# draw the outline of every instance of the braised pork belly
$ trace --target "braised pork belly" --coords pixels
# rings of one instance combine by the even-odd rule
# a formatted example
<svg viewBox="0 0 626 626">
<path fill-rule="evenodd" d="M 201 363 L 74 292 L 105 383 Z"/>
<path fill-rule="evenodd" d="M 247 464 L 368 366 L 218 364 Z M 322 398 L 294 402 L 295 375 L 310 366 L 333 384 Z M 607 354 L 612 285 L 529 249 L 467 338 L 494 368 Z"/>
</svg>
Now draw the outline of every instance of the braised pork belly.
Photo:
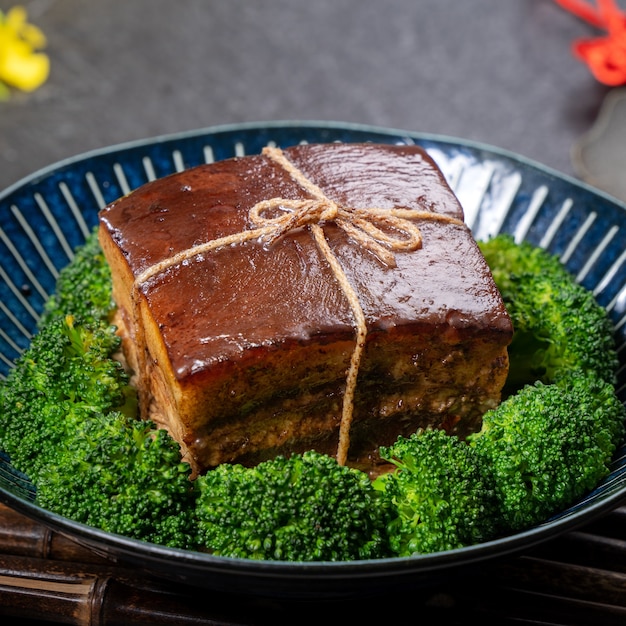
<svg viewBox="0 0 626 626">
<path fill-rule="evenodd" d="M 168 429 L 180 444 L 183 456 L 199 474 L 223 462 L 253 464 L 273 456 L 312 449 L 334 455 L 350 465 L 374 469 L 380 462 L 377 449 L 428 425 L 463 437 L 479 428 L 484 411 L 498 405 L 508 370 L 507 346 L 513 336 L 511 323 L 488 267 L 463 219 L 463 210 L 432 159 L 418 146 L 335 143 L 304 145 L 202 165 L 148 183 L 100 211 L 100 241 L 112 271 L 118 323 L 126 359 L 139 391 L 141 414 Z"/>
</svg>

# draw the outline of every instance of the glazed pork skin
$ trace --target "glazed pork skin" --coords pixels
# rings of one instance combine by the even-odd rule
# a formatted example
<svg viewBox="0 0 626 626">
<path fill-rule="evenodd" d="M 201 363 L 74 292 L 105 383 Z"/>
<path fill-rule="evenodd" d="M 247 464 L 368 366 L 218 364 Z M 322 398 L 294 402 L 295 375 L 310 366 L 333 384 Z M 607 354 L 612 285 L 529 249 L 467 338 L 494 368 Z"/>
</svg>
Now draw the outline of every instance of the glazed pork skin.
<svg viewBox="0 0 626 626">
<path fill-rule="evenodd" d="M 127 361 L 136 374 L 142 415 L 166 427 L 179 442 L 184 456 L 198 474 L 225 461 L 252 464 L 279 454 L 312 449 L 335 454 L 347 371 L 355 343 L 355 317 L 343 291 L 307 227 L 291 231 L 269 246 L 256 239 L 189 257 L 137 284 L 136 279 L 156 264 L 203 243 L 253 228 L 247 214 L 257 202 L 274 198 L 305 199 L 311 196 L 286 170 L 264 155 L 253 155 L 196 167 L 149 183 L 100 211 L 100 241 L 113 273 L 113 291 Z M 366 467 L 378 464 L 377 449 L 421 427 L 432 426 L 465 436 L 479 428 L 484 411 L 498 404 L 508 369 L 507 347 L 512 335 L 511 323 L 490 272 L 468 228 L 463 224 L 421 219 L 422 249 L 396 253 L 396 267 L 387 267 L 332 222 L 322 224 L 328 243 L 359 298 L 368 330 L 358 376 L 350 435 L 349 464 Z M 463 220 L 463 210 L 433 161 L 419 147 L 370 144 L 316 144 L 285 149 L 288 160 L 331 199 L 344 206 L 424 209 Z"/>
</svg>

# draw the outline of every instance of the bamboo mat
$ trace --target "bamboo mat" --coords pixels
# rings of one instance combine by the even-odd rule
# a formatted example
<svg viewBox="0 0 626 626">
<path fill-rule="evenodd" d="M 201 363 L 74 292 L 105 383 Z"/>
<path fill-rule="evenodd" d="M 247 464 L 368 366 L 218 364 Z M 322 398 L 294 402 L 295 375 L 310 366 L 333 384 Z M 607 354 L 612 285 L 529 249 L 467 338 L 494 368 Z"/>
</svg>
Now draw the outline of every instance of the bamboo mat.
<svg viewBox="0 0 626 626">
<path fill-rule="evenodd" d="M 327 601 L 288 601 L 237 595 L 185 586 L 149 576 L 138 570 L 111 562 L 5 506 L 0 504 L 0 616 L 10 616 L 15 626 L 51 623 L 96 626 L 146 624 L 155 625 L 249 625 L 387 623 L 392 622 L 449 625 L 474 623 L 489 624 L 523 624 L 612 626 L 626 624 L 626 507 L 621 507 L 581 530 L 569 533 L 518 556 L 486 566 L 478 575 L 414 592 Z"/>
</svg>

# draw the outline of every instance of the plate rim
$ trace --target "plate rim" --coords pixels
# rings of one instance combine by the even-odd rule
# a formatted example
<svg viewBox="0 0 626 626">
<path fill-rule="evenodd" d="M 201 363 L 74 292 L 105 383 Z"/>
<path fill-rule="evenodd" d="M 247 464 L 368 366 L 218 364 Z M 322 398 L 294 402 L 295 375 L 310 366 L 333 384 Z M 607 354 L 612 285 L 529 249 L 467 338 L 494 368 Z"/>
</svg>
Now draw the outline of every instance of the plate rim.
<svg viewBox="0 0 626 626">
<path fill-rule="evenodd" d="M 324 129 L 378 134 L 417 140 L 430 141 L 461 146 L 495 155 L 537 170 L 599 196 L 619 206 L 626 211 L 626 202 L 593 185 L 534 159 L 513 151 L 490 143 L 443 134 L 369 124 L 311 119 L 306 120 L 276 120 L 218 124 L 199 128 L 160 134 L 90 149 L 55 161 L 38 169 L 20 178 L 0 191 L 0 202 L 23 186 L 34 183 L 59 170 L 93 158 L 97 158 L 123 151 L 154 145 L 212 135 L 235 132 L 285 128 L 290 129 L 305 128 L 316 130 Z"/>
</svg>

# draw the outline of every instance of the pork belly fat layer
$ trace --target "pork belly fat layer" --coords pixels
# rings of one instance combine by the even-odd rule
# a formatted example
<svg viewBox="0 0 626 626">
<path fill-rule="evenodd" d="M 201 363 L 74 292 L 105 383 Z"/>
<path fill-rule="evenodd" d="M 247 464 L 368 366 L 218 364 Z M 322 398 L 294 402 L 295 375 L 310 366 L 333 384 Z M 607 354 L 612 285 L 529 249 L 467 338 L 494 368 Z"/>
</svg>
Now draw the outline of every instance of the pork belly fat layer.
<svg viewBox="0 0 626 626">
<path fill-rule="evenodd" d="M 198 472 L 225 461 L 255 461 L 278 453 L 312 447 L 330 452 L 336 444 L 346 373 L 355 343 L 354 312 L 307 226 L 290 232 L 269 246 L 256 239 L 200 254 L 188 254 L 184 261 L 170 265 L 168 259 L 211 240 L 253 229 L 247 213 L 256 203 L 273 198 L 306 199 L 312 196 L 290 173 L 263 154 L 193 168 L 149 183 L 101 211 L 100 239 L 113 273 L 113 295 L 118 305 L 128 362 L 137 369 L 142 415 L 158 418 L 178 440 L 187 458 Z M 375 456 L 374 448 L 426 424 L 465 434 L 479 427 L 482 411 L 498 403 L 508 368 L 506 349 L 512 335 L 511 323 L 485 261 L 465 224 L 418 219 L 423 241 L 421 250 L 396 253 L 396 267 L 388 267 L 332 222 L 322 224 L 327 242 L 358 296 L 369 332 L 358 376 L 350 459 L 356 463 Z M 463 220 L 463 210 L 432 160 L 419 147 L 370 144 L 301 145 L 284 151 L 290 162 L 332 200 L 344 206 L 421 209 Z M 151 272 L 156 264 L 166 262 L 163 271 Z"/>
<path fill-rule="evenodd" d="M 508 367 L 507 355 L 491 341 L 476 337 L 452 343 L 427 336 L 402 334 L 395 337 L 379 336 L 370 343 L 360 371 L 353 421 L 349 463 L 363 467 L 379 464 L 378 446 L 391 444 L 400 434 L 408 435 L 419 428 L 436 427 L 463 437 L 479 428 L 483 411 L 495 407 Z M 277 454 L 314 448 L 333 455 L 337 447 L 337 433 L 345 377 L 339 377 L 316 387 L 305 384 L 293 386 L 290 393 L 277 391 L 255 404 L 253 400 L 244 410 L 231 412 L 228 419 L 217 419 L 194 430 L 195 440 L 187 442 L 191 453 L 207 467 L 226 462 L 256 463 Z M 267 367 L 273 369 L 290 358 L 275 351 L 266 355 Z M 349 346 L 342 345 L 334 351 L 335 358 L 348 357 Z M 263 376 L 253 372 L 255 383 L 263 383 Z"/>
</svg>

